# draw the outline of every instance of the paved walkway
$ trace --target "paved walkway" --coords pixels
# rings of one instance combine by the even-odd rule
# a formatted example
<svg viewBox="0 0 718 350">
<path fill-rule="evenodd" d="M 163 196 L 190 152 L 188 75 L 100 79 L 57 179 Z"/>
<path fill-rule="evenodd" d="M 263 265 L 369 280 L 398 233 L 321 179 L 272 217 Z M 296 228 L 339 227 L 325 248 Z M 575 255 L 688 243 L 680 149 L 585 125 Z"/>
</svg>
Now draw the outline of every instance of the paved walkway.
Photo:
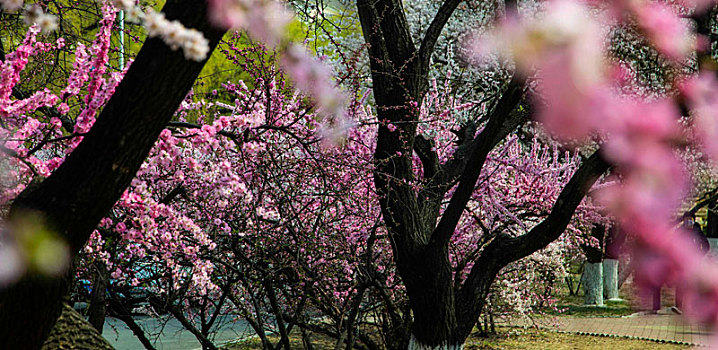
<svg viewBox="0 0 718 350">
<path fill-rule="evenodd" d="M 533 320 L 541 328 L 570 333 L 600 336 L 611 336 L 632 338 L 689 345 L 708 346 L 711 335 L 708 328 L 689 324 L 684 321 L 681 316 L 661 312 L 657 314 L 636 314 L 631 316 L 617 317 L 562 317 L 539 320 Z M 514 326 L 528 326 L 530 321 L 524 320 L 512 320 L 508 323 Z"/>
</svg>

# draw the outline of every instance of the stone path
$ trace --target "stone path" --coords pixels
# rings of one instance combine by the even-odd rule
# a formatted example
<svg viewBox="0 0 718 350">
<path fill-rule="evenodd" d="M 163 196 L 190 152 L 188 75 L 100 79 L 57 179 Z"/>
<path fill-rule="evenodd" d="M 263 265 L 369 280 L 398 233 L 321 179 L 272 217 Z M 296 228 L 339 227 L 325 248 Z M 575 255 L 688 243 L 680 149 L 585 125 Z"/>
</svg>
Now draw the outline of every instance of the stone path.
<svg viewBox="0 0 718 350">
<path fill-rule="evenodd" d="M 686 324 L 680 316 L 673 314 L 660 313 L 658 314 L 638 314 L 630 316 L 618 317 L 562 317 L 540 320 L 533 319 L 541 328 L 570 333 L 599 336 L 613 336 L 700 346 L 709 346 L 711 335 L 707 327 Z M 508 323 L 513 326 L 529 326 L 529 320 L 512 320 Z"/>
</svg>

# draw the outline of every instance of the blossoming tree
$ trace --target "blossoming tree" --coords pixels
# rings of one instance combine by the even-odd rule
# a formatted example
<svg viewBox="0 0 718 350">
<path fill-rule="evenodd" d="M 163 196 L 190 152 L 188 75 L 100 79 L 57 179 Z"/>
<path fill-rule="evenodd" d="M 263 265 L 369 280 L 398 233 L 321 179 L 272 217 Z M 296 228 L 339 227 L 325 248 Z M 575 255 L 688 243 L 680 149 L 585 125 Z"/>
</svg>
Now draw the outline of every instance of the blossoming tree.
<svg viewBox="0 0 718 350">
<path fill-rule="evenodd" d="M 565 0 L 549 2 L 538 13 L 519 16 L 515 1 L 498 10 L 506 19 L 471 49 L 479 54 L 513 55 L 516 72 L 491 104 L 439 98 L 428 77 L 435 44 L 461 0 L 444 0 L 416 47 L 400 0 L 356 1 L 369 56 L 376 113 L 349 109 L 377 130 L 358 128 L 341 141 L 347 127 L 342 95 L 337 93 L 327 71 L 298 46 L 280 43 L 284 11 L 273 1 L 209 1 L 209 10 L 184 0 L 168 1 L 163 12 L 138 13 L 133 1 L 113 2 L 144 22 L 150 37 L 125 75 L 107 73 L 108 31 L 116 9 L 107 4 L 98 39 L 89 52 L 77 47 L 74 73 L 60 95 L 45 89 L 26 97 L 10 97 L 29 55 L 63 45 L 62 41 L 48 44 L 35 40 L 40 30 L 51 31 L 57 24 L 42 6 L 26 8 L 27 21 L 34 23 L 22 44 L 3 61 L 0 91 L 5 147 L 12 164 L 10 176 L 24 180 L 46 178 L 38 182 L 20 181 L 8 185 L 2 200 L 11 202 L 2 256 L 8 267 L 0 294 L 0 338 L 8 348 L 38 348 L 61 313 L 61 301 L 70 280 L 68 264 L 101 224 L 86 252 L 103 261 L 113 277 L 136 285 L 135 263 L 167 261 L 167 265 L 153 269 L 158 295 L 184 294 L 164 306 L 208 347 L 205 331 L 194 326 L 172 303 L 202 301 L 219 311 L 226 297 L 249 318 L 258 334 L 263 328 L 260 311 L 272 309 L 282 330 L 311 325 L 301 317 L 301 300 L 318 296 L 314 303 L 351 311 L 335 312 L 336 335 L 352 346 L 355 319 L 363 304 L 363 283 L 379 281 L 406 294 L 410 307 L 390 313 L 402 325 L 386 336 L 393 348 L 428 349 L 459 349 L 485 307 L 493 283 L 503 268 L 546 247 L 569 228 L 603 220 L 583 197 L 613 162 L 621 177 L 597 195 L 622 225 L 637 236 L 642 283 L 651 287 L 670 279 L 693 287 L 686 298 L 689 313 L 702 320 L 715 321 L 718 308 L 699 307 L 714 304 L 715 274 L 700 273 L 701 261 L 691 257 L 691 244 L 676 239 L 670 223 L 685 182 L 671 149 L 681 137 L 679 105 L 693 110 L 696 139 L 713 155 L 713 78 L 706 73 L 692 76 L 652 100 L 616 92 L 622 76 L 604 57 L 602 28 L 626 22 L 623 12 L 632 12 L 631 23 L 671 62 L 684 62 L 693 48 L 690 32 L 671 9 L 659 3 L 614 1 L 602 7 Z M 207 16 L 219 27 L 244 27 L 254 36 L 284 52 L 280 64 L 294 77 L 295 85 L 318 103 L 317 117 L 303 113 L 303 100 L 277 93 L 279 81 L 263 81 L 264 91 L 249 93 L 240 85 L 230 84 L 220 93 L 238 97 L 238 103 L 187 100 L 187 93 L 202 67 L 205 55 L 213 50 L 224 33 L 208 25 Z M 512 133 L 533 114 L 561 139 L 592 139 L 602 148 L 586 158 L 520 142 Z M 403 288 L 394 283 L 389 261 L 372 252 L 378 234 L 387 239 Z M 311 130 L 336 143 L 346 142 L 346 149 L 321 151 Z M 366 195 L 356 202 L 331 199 L 358 188 Z M 102 242 L 110 236 L 127 251 L 107 252 Z M 268 237 L 291 237 L 251 248 L 264 231 Z M 68 118 L 68 101 L 82 100 L 76 119 Z M 26 118 L 28 114 L 52 107 L 57 110 L 40 120 Z M 224 264 L 212 256 L 219 246 L 233 263 Z M 267 261 L 284 256 L 295 260 L 289 267 Z M 5 0 L 4 10 L 22 9 L 23 2 Z M 535 90 L 535 107 L 526 108 L 527 89 Z M 466 110 L 475 113 L 472 118 L 446 118 Z M 707 33 L 706 20 L 697 16 L 699 33 Z M 351 234 L 321 236 L 317 233 L 339 232 L 347 227 Z M 311 170 L 331 170 L 331 175 L 315 177 Z M 279 178 L 280 174 L 301 184 L 295 187 Z M 331 275 L 326 280 L 312 275 L 318 271 Z M 690 3 L 698 11 L 710 4 Z M 258 287 L 271 293 L 247 291 Z M 107 216 L 118 198 L 117 210 Z M 288 347 L 286 332 L 280 342 Z"/>
<path fill-rule="evenodd" d="M 189 100 L 180 108 L 179 121 L 170 123 L 129 189 L 86 246 L 87 261 L 99 261 L 111 271 L 110 295 L 128 285 L 145 287 L 156 310 L 170 312 L 203 343 L 208 343 L 215 313 L 238 314 L 249 323 L 266 347 L 275 347 L 264 334 L 269 329 L 278 329 L 283 347 L 288 348 L 288 333 L 294 327 L 335 337 L 337 342 L 360 343 L 372 349 L 399 346 L 409 338 L 405 292 L 395 275 L 384 227 L 380 225 L 378 205 L 370 171 L 377 119 L 363 107 L 355 113 L 357 125 L 348 132 L 340 147 L 322 147 L 313 113 L 301 110 L 301 100 L 284 96 L 280 76 L 255 81 L 251 90 L 242 84 L 226 84 L 217 96 L 195 103 Z M 492 176 L 484 178 L 470 202 L 471 216 L 463 219 L 451 243 L 452 269 L 459 279 L 472 267 L 472 258 L 493 238 L 491 231 L 500 228 L 514 234 L 534 225 L 548 214 L 550 200 L 556 197 L 579 163 L 577 155 L 564 154 L 533 139 L 527 146 L 513 136 L 488 157 Z M 603 220 L 588 203 L 581 207 L 564 240 L 501 276 L 502 286 L 494 291 L 495 312 L 528 312 L 533 305 L 550 303 L 551 288 L 536 291 L 532 285 L 548 285 L 541 277 L 557 279 L 563 267 L 563 251 L 581 237 L 581 230 Z M 457 138 L 455 134 L 473 103 L 459 103 L 451 98 L 448 89 L 435 86 L 423 104 L 423 132 L 437 134 L 437 149 L 446 158 Z M 376 344 L 371 334 L 382 334 L 384 345 Z M 228 96 L 235 99 L 232 106 L 220 101 Z M 133 330 L 132 321 L 123 317 Z"/>
<path fill-rule="evenodd" d="M 695 286 L 691 309 L 703 320 L 714 320 L 714 308 L 697 307 L 709 299 L 705 286 L 714 286 L 713 273 L 699 273 L 702 264 L 681 232 L 674 234 L 672 218 L 685 188 L 680 166 L 671 149 L 681 137 L 679 124 L 683 118 L 678 105 L 692 109 L 697 140 L 705 145 L 706 155 L 712 154 L 715 113 L 710 102 L 714 77 L 707 73 L 689 77 L 681 86 L 675 74 L 666 93 L 650 98 L 620 92 L 622 74 L 607 57 L 604 45 L 611 26 L 632 25 L 671 64 L 685 63 L 693 49 L 705 50 L 705 46 L 695 46 L 689 28 L 670 5 L 651 1 L 611 1 L 604 3 L 569 1 L 551 1 L 535 12 L 521 13 L 516 2 L 508 1 L 500 8 L 502 20 L 483 37 L 467 43 L 476 56 L 469 58 L 479 64 L 492 55 L 515 60 L 514 75 L 478 133 L 466 137 L 449 161 L 438 160 L 432 143 L 417 132 L 418 104 L 426 94 L 434 44 L 461 1 L 444 0 L 418 43 L 412 39 L 401 1 L 356 1 L 368 50 L 379 119 L 396 128 L 380 125 L 375 156 L 375 182 L 398 267 L 412 305 L 414 321 L 409 349 L 459 349 L 482 311 L 489 287 L 501 268 L 558 238 L 591 185 L 614 164 L 618 166 L 621 181 L 597 193 L 624 229 L 634 234 L 641 248 L 641 283 L 651 286 L 678 279 Z M 536 118 L 563 140 L 577 142 L 593 140 L 601 144 L 600 150 L 584 160 L 558 197 L 548 218 L 518 237 L 500 234 L 479 253 L 466 280 L 457 280 L 450 272 L 448 245 L 466 209 L 472 192 L 485 169 L 488 152 L 522 121 L 515 111 L 526 94 L 526 87 L 535 87 Z M 688 2 L 680 4 L 695 14 L 698 32 L 707 33 L 709 20 L 701 16 L 711 4 L 707 2 Z M 421 157 L 424 173 L 415 173 L 410 156 L 414 151 Z M 443 205 L 444 193 L 453 193 L 448 205 Z M 417 181 L 423 183 L 419 190 L 406 185 Z M 706 54 L 699 54 L 699 62 L 708 59 Z"/>
</svg>

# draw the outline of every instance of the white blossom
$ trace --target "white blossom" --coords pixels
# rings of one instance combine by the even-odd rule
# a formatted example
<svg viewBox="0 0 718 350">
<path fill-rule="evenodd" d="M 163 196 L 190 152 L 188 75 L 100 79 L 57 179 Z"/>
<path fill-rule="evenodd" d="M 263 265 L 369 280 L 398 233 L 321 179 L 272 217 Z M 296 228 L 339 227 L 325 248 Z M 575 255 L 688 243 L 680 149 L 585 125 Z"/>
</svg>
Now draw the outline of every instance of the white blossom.
<svg viewBox="0 0 718 350">
<path fill-rule="evenodd" d="M 209 41 L 204 37 L 202 33 L 194 29 L 188 29 L 178 21 L 168 21 L 163 14 L 149 9 L 145 16 L 145 26 L 150 37 L 160 37 L 173 51 L 182 48 L 185 58 L 193 60 L 200 61 L 206 58 L 209 51 Z"/>
<path fill-rule="evenodd" d="M 25 1 L 21 0 L 0 0 L 0 7 L 5 11 L 10 13 L 15 12 L 19 10 L 23 7 Z"/>
<path fill-rule="evenodd" d="M 134 7 L 135 7 L 135 1 L 133 0 L 113 0 L 112 3 L 116 8 L 126 11 Z"/>
<path fill-rule="evenodd" d="M 43 33 L 49 33 L 53 32 L 58 29 L 59 25 L 58 22 L 57 17 L 51 14 L 45 13 L 40 6 L 35 5 L 27 9 L 25 13 L 24 19 L 26 24 L 31 25 L 38 25 Z"/>
<path fill-rule="evenodd" d="M 146 13 L 145 20 L 145 27 L 147 31 L 148 36 L 155 37 L 161 35 L 164 28 L 168 22 L 165 17 L 163 13 L 150 10 Z"/>
<path fill-rule="evenodd" d="M 194 29 L 190 29 L 185 32 L 182 44 L 184 54 L 186 58 L 191 59 L 196 61 L 200 61 L 204 59 L 207 55 L 209 50 L 209 43 L 207 39 L 202 35 L 202 33 Z"/>
</svg>

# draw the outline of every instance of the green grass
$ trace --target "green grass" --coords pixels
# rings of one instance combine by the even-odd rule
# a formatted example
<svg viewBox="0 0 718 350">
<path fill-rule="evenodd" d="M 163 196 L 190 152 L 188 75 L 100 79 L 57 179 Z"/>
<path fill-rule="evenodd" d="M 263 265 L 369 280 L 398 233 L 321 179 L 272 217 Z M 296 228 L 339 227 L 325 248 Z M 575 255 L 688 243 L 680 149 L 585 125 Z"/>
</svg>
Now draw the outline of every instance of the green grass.
<svg viewBox="0 0 718 350">
<path fill-rule="evenodd" d="M 623 300 L 619 301 L 605 301 L 603 307 L 589 306 L 583 305 L 583 295 L 563 295 L 557 304 L 557 308 L 563 312 L 558 312 L 552 309 L 543 310 L 546 314 L 562 316 L 585 317 L 608 316 L 622 316 L 629 315 L 635 312 L 628 301 Z"/>
</svg>

